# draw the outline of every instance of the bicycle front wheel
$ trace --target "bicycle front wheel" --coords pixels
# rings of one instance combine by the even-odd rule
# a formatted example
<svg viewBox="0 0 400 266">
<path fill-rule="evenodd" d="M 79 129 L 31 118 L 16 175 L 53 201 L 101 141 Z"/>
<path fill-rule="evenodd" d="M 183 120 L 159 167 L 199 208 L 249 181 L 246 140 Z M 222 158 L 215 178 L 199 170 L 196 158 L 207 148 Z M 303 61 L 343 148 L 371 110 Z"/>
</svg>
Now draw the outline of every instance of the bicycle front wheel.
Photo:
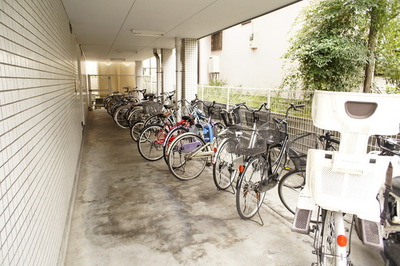
<svg viewBox="0 0 400 266">
<path fill-rule="evenodd" d="M 144 127 L 144 122 L 142 121 L 137 121 L 135 122 L 134 122 L 130 129 L 130 134 L 131 138 L 135 141 L 138 141 L 140 134 Z"/>
<path fill-rule="evenodd" d="M 188 132 L 190 133 L 185 133 L 176 138 L 171 144 L 168 151 L 168 166 L 172 174 L 177 178 L 184 181 L 193 179 L 199 176 L 203 171 L 208 161 L 210 156 L 205 156 L 204 153 L 208 153 L 210 151 L 204 140 L 198 135 Z"/>
<path fill-rule="evenodd" d="M 278 189 L 279 198 L 283 204 L 287 209 L 287 210 L 293 214 L 295 213 L 300 192 L 305 186 L 305 171 L 292 170 L 284 175 L 279 182 Z"/>
<path fill-rule="evenodd" d="M 117 108 L 116 109 L 114 113 L 113 118 L 114 122 L 120 127 L 125 129 L 129 128 L 129 124 L 127 119 L 127 115 L 129 112 L 131 108 L 129 105 L 124 105 Z"/>
<path fill-rule="evenodd" d="M 163 155 L 163 150 L 162 145 L 164 141 L 166 134 L 162 126 L 158 125 L 148 125 L 147 127 L 143 128 L 138 139 L 137 143 L 139 152 L 142 156 L 144 158 L 150 161 L 155 161 L 161 159 Z"/>
<path fill-rule="evenodd" d="M 234 164 L 235 160 L 240 156 L 236 154 L 235 155 L 234 151 L 238 143 L 232 139 L 225 139 L 219 146 L 216 153 L 213 166 L 213 177 L 214 183 L 219 190 L 224 190 L 230 187 L 238 173 L 237 165 Z"/>
<path fill-rule="evenodd" d="M 264 159 L 260 157 L 255 157 L 246 162 L 245 170 L 241 174 L 237 186 L 236 201 L 236 205 L 237 211 L 239 215 L 242 219 L 249 219 L 253 217 L 258 211 L 262 204 L 265 196 L 265 192 L 261 192 L 257 189 L 260 182 L 264 177 L 265 172 L 262 166 L 265 164 L 260 161 Z"/>
</svg>

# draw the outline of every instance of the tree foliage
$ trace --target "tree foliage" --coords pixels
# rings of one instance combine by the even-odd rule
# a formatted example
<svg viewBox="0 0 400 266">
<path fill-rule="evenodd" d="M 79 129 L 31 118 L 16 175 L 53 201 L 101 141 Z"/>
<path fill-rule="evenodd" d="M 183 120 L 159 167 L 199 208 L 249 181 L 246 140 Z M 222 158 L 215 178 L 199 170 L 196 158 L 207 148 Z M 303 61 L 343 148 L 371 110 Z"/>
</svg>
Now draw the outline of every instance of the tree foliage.
<svg viewBox="0 0 400 266">
<path fill-rule="evenodd" d="M 298 20 L 302 26 L 291 41 L 291 45 L 284 57 L 288 59 L 293 63 L 294 69 L 285 79 L 285 85 L 294 86 L 299 86 L 308 91 L 320 90 L 339 91 L 349 91 L 353 89 L 358 89 L 363 82 L 368 64 L 374 63 L 376 55 L 375 51 L 376 47 L 371 47 L 371 37 L 373 28 L 376 32 L 377 41 L 385 25 L 390 20 L 389 15 L 394 16 L 393 7 L 400 0 L 323 0 L 313 2 L 302 13 Z M 386 51 L 390 53 L 390 47 Z M 380 57 L 384 57 L 383 52 Z"/>
<path fill-rule="evenodd" d="M 400 93 L 400 16 L 398 16 L 386 23 L 384 30 L 384 38 L 382 38 L 380 45 L 380 49 L 377 56 L 377 72 L 381 75 L 385 77 L 389 83 L 393 84 L 393 86 L 389 87 L 389 92 Z"/>
</svg>

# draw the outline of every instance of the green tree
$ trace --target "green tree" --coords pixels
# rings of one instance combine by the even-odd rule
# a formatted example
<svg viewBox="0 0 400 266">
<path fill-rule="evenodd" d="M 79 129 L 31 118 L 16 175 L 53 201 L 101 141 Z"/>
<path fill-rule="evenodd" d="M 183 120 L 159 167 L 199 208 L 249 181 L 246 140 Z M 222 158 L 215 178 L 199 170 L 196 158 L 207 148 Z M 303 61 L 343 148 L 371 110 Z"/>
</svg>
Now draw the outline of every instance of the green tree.
<svg viewBox="0 0 400 266">
<path fill-rule="evenodd" d="M 389 83 L 393 85 L 386 90 L 389 92 L 396 93 L 400 93 L 400 16 L 398 16 L 386 23 L 384 30 L 384 37 L 380 41 L 380 48 L 377 53 L 377 72 L 381 75 L 385 77 Z"/>
<path fill-rule="evenodd" d="M 285 78 L 285 84 L 290 86 L 299 85 L 305 90 L 312 91 L 316 90 L 347 91 L 358 88 L 364 82 L 364 91 L 369 92 L 371 85 L 371 81 L 375 71 L 375 62 L 379 41 L 387 22 L 396 16 L 396 6 L 400 0 L 324 0 L 313 2 L 309 7 L 305 9 L 299 19 L 303 25 L 291 41 L 291 45 L 284 57 L 291 60 L 294 64 L 294 70 Z"/>
</svg>

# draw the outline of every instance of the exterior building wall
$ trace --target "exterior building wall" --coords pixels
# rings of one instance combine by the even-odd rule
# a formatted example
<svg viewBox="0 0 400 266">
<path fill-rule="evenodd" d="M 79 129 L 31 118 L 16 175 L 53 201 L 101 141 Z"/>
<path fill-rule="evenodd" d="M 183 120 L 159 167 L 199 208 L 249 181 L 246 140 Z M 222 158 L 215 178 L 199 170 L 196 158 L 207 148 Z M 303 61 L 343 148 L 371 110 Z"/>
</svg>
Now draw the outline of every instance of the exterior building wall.
<svg viewBox="0 0 400 266">
<path fill-rule="evenodd" d="M 10 0 L 0 0 L 0 190 L 0 265 L 63 265 L 70 214 L 70 208 L 73 197 L 82 138 L 83 111 L 80 74 L 84 74 L 79 66 L 79 48 L 71 32 L 69 21 L 61 0 L 22 1 Z"/>
<path fill-rule="evenodd" d="M 301 10 L 309 1 L 305 0 L 298 3 L 263 16 L 246 23 L 232 27 L 223 31 L 222 46 L 222 50 L 211 52 L 211 36 L 203 38 L 199 41 L 200 56 L 199 61 L 200 68 L 199 73 L 199 84 L 208 84 L 210 79 L 209 70 L 209 58 L 212 56 L 219 56 L 219 65 L 220 71 L 217 79 L 225 81 L 231 86 L 238 86 L 260 88 L 277 88 L 281 83 L 283 76 L 283 71 L 282 69 L 284 60 L 281 58 L 288 48 L 288 41 L 291 35 L 292 25 Z M 255 39 L 253 42 L 254 48 L 250 48 L 250 34 L 255 33 Z"/>
</svg>

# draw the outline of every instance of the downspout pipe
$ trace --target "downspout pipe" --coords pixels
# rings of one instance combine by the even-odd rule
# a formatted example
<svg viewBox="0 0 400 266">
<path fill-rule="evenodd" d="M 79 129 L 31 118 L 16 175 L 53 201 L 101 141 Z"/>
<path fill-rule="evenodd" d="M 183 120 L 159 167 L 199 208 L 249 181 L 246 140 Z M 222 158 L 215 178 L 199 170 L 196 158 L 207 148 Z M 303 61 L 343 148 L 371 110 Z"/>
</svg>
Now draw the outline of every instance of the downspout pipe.
<svg viewBox="0 0 400 266">
<path fill-rule="evenodd" d="M 156 74 L 157 80 L 157 95 L 163 94 L 164 92 L 162 77 L 163 76 L 162 71 L 161 63 L 161 59 L 156 48 L 154 48 L 153 51 L 153 53 L 156 59 L 156 70 L 157 76 Z"/>
</svg>

